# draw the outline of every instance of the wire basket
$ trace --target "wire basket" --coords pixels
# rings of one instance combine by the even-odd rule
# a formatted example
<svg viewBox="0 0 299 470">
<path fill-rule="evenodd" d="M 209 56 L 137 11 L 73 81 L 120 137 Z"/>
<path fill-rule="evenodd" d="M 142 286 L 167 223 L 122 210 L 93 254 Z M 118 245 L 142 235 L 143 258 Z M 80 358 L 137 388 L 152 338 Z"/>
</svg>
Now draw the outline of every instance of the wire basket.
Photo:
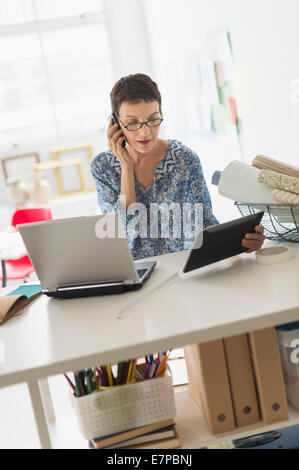
<svg viewBox="0 0 299 470">
<path fill-rule="evenodd" d="M 247 216 L 264 210 L 264 215 L 261 222 L 264 228 L 264 234 L 267 239 L 278 241 L 285 241 L 299 243 L 299 205 L 271 204 L 273 205 L 243 203 L 235 202 L 235 204 L 243 216 Z"/>
</svg>

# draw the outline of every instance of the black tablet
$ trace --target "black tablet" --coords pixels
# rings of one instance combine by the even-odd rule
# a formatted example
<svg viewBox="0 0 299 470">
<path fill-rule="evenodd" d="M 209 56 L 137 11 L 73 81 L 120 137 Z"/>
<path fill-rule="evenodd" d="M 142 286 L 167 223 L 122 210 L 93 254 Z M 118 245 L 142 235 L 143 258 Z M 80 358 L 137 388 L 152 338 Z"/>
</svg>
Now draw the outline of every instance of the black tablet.
<svg viewBox="0 0 299 470">
<path fill-rule="evenodd" d="M 258 212 L 258 213 L 244 217 L 225 223 L 208 227 L 199 234 L 189 255 L 183 270 L 184 274 L 185 273 L 216 262 L 239 254 L 247 251 L 248 249 L 242 246 L 241 242 L 246 233 L 254 233 L 254 226 L 259 225 L 264 214 L 264 212 Z M 199 248 L 193 248 L 199 246 Z"/>
</svg>

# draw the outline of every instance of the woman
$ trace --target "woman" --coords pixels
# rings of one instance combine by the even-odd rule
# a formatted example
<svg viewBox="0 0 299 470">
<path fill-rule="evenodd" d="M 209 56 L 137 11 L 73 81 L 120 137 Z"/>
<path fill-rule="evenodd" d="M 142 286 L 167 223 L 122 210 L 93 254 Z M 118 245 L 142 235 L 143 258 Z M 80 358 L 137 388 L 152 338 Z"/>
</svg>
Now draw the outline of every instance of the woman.
<svg viewBox="0 0 299 470">
<path fill-rule="evenodd" d="M 96 183 L 99 205 L 103 213 L 120 212 L 126 225 L 129 243 L 134 259 L 139 259 L 191 248 L 199 226 L 197 216 L 201 207 L 201 220 L 203 228 L 219 223 L 212 213 L 211 200 L 198 156 L 181 142 L 174 140 L 166 140 L 159 138 L 159 131 L 163 118 L 161 106 L 161 96 L 156 84 L 150 78 L 142 73 L 121 78 L 114 86 L 110 94 L 112 109 L 117 123 L 110 120 L 107 134 L 109 149 L 95 157 L 91 163 L 91 171 Z M 247 248 L 247 254 L 260 249 L 265 239 L 262 226 L 257 226 L 254 233 L 246 235 L 242 242 L 242 246 Z"/>
</svg>

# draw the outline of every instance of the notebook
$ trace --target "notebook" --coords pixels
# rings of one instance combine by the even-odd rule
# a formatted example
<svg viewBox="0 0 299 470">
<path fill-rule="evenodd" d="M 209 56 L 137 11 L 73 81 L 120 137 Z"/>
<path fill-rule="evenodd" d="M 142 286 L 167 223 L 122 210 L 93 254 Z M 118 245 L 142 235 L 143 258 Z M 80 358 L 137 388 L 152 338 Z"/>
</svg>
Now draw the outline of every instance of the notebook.
<svg viewBox="0 0 299 470">
<path fill-rule="evenodd" d="M 150 432 L 146 432 L 137 436 L 136 437 L 122 440 L 111 445 L 105 446 L 103 448 L 111 449 L 116 448 L 123 448 L 135 445 L 147 444 L 150 443 L 166 439 L 170 439 L 175 437 L 175 427 L 173 423 L 172 425 L 156 429 Z M 101 438 L 99 439 L 94 439 L 89 442 L 89 446 L 93 448 L 100 448 Z M 125 433 L 120 433 L 120 436 L 116 435 L 112 437 L 121 439 L 121 435 Z M 106 438 L 105 436 L 101 441 L 105 442 Z"/>
<path fill-rule="evenodd" d="M 42 288 L 40 284 L 29 284 L 27 285 L 21 285 L 8 294 L 0 297 L 0 325 L 4 324 L 7 321 L 12 317 L 16 315 L 23 313 L 23 309 L 28 303 L 32 301 L 39 296 L 42 292 Z"/>
<path fill-rule="evenodd" d="M 173 426 L 174 422 L 172 418 L 170 419 L 159 422 L 153 423 L 139 427 L 131 429 L 118 433 L 116 433 L 98 438 L 91 439 L 91 443 L 94 448 L 102 448 L 111 446 L 122 442 L 127 441 L 140 436 L 144 436 L 146 434 L 151 433 L 157 430 L 161 431 L 162 430 L 164 431 L 166 427 Z"/>
</svg>

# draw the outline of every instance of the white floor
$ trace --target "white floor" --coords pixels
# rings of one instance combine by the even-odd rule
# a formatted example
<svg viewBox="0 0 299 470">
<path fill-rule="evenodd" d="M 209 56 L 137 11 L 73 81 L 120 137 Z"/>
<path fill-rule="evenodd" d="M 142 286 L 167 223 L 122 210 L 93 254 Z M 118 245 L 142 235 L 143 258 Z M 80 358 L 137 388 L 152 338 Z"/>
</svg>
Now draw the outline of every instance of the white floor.
<svg viewBox="0 0 299 470">
<path fill-rule="evenodd" d="M 40 446 L 29 394 L 26 383 L 4 388 L 0 388 L 0 449 L 39 449 Z M 70 400 L 69 387 L 64 376 L 60 375 L 49 377 L 49 382 L 55 410 L 56 420 L 50 423 L 50 430 L 54 448 L 88 449 L 87 441 L 81 436 Z M 168 361 L 173 373 L 173 381 L 174 385 L 183 384 L 187 383 L 187 377 L 185 363 L 184 359 L 175 359 Z M 183 350 L 180 349 L 172 351 L 171 357 L 183 357 Z M 13 281 L 9 281 L 8 286 L 14 285 Z M 35 279 L 31 277 L 31 281 Z"/>
</svg>

